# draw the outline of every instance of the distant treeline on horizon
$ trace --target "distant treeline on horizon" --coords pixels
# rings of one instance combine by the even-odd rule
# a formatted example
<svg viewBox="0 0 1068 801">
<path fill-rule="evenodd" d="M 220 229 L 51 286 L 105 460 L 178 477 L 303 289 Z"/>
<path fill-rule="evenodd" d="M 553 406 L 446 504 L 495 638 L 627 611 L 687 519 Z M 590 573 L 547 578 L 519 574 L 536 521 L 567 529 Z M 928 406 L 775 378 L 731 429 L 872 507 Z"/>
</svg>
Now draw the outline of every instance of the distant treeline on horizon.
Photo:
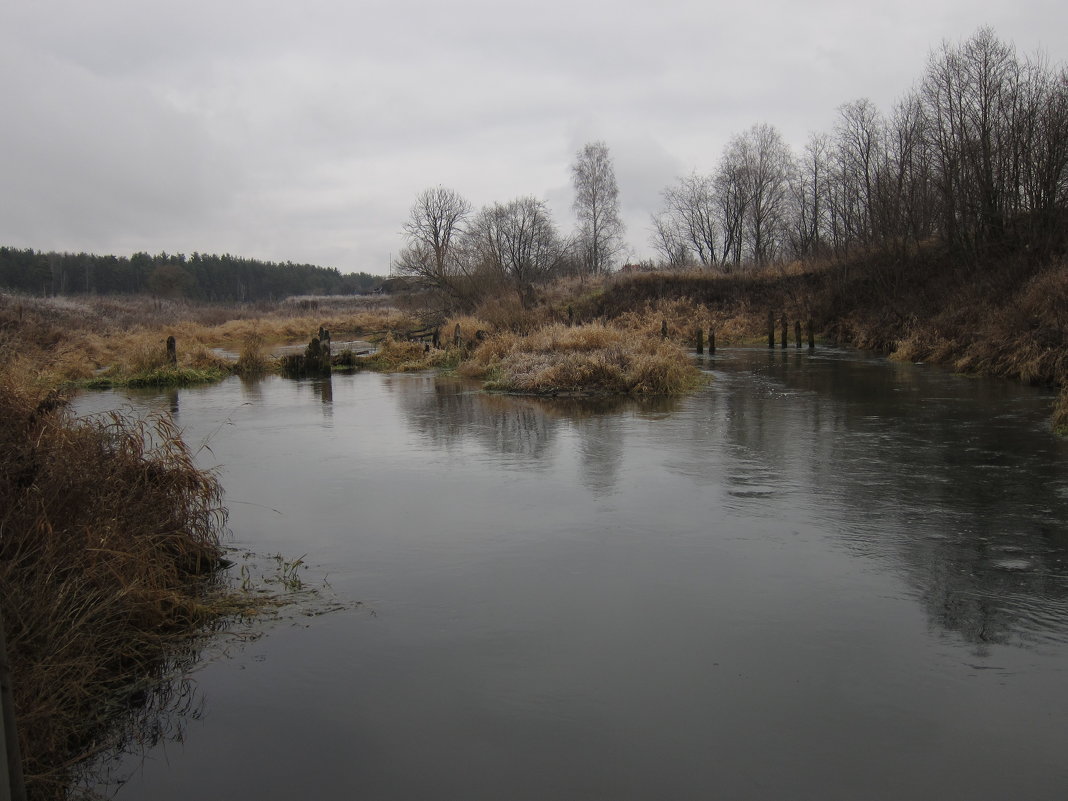
<svg viewBox="0 0 1068 801">
<path fill-rule="evenodd" d="M 233 256 L 195 253 L 191 255 L 162 253 L 154 255 L 140 252 L 128 257 L 48 252 L 0 246 L 0 288 L 38 295 L 107 294 L 142 294 L 216 302 L 276 300 L 295 295 L 338 295 L 368 293 L 379 287 L 385 278 L 364 273 L 343 274 L 337 269 L 305 264 L 267 262 Z"/>
</svg>

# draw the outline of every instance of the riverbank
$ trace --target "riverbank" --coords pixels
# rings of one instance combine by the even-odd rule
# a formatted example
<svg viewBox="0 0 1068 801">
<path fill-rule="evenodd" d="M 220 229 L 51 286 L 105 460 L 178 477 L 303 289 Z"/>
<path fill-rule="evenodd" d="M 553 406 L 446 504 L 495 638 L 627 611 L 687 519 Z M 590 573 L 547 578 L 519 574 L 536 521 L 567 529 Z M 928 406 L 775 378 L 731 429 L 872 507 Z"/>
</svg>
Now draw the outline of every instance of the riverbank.
<svg viewBox="0 0 1068 801">
<path fill-rule="evenodd" d="M 0 505 L 0 610 L 5 628 L 24 778 L 29 799 L 63 799 L 84 761 L 114 745 L 124 734 L 114 726 L 161 680 L 173 650 L 219 615 L 217 568 L 223 564 L 221 540 L 226 518 L 216 477 L 196 468 L 175 424 L 167 416 L 136 422 L 115 413 L 103 419 L 77 420 L 69 414 L 61 397 L 53 392 L 42 395 L 5 369 L 0 375 Z"/>
<path fill-rule="evenodd" d="M 706 273 L 650 273 L 617 277 L 594 302 L 595 313 L 616 321 L 632 318 L 648 327 L 661 317 L 684 334 L 699 327 L 714 328 L 722 341 L 756 341 L 766 335 L 768 312 L 800 321 L 812 320 L 818 335 L 829 341 L 885 354 L 894 360 L 937 363 L 967 374 L 996 376 L 1035 385 L 1068 387 L 1068 264 L 1063 256 L 1035 260 L 1022 253 L 973 263 L 954 259 L 943 249 L 932 246 L 907 256 L 861 255 L 842 261 L 777 268 L 758 273 L 725 276 Z M 1068 391 L 1062 391 L 1053 413 L 1053 425 L 1063 433 L 1068 429 Z"/>
</svg>

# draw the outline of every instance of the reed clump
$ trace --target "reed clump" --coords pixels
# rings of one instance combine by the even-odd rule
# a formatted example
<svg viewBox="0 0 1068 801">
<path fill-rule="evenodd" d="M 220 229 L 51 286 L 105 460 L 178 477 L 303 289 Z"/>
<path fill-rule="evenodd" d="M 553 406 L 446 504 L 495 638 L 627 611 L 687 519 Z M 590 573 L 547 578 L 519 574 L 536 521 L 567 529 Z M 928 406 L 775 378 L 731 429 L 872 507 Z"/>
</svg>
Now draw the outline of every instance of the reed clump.
<svg viewBox="0 0 1068 801">
<path fill-rule="evenodd" d="M 701 374 L 687 353 L 678 344 L 657 338 L 638 335 L 596 323 L 582 326 L 548 325 L 522 337 L 511 333 L 501 333 L 484 341 L 460 367 L 461 374 L 485 379 L 489 390 L 546 395 L 677 395 L 699 386 Z"/>
<path fill-rule="evenodd" d="M 168 644 L 185 638 L 216 615 L 206 595 L 219 584 L 214 569 L 221 564 L 220 538 L 226 522 L 220 487 L 213 474 L 198 469 L 168 416 L 138 422 L 118 414 L 83 420 L 73 418 L 56 392 L 43 395 L 7 370 L 0 374 L 0 612 L 6 631 L 24 773 L 30 799 L 63 799 L 80 762 L 109 747 L 110 723 L 144 688 L 166 658 Z"/>
</svg>

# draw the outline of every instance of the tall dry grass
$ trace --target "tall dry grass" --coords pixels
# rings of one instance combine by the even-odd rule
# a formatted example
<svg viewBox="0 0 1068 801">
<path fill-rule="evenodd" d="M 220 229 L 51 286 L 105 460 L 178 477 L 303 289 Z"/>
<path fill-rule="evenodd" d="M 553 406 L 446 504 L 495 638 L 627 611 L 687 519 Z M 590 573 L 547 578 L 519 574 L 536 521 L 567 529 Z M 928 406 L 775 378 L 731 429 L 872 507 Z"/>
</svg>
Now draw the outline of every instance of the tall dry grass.
<svg viewBox="0 0 1068 801">
<path fill-rule="evenodd" d="M 196 468 L 173 423 L 165 416 L 141 423 L 116 414 L 93 420 L 74 420 L 56 392 L 43 395 L 7 368 L 0 373 L 0 606 L 6 631 L 24 771 L 30 799 L 61 799 L 81 762 L 109 745 L 110 723 L 157 673 L 166 656 L 168 642 L 184 637 L 213 614 L 202 602 L 212 583 L 211 568 L 218 564 L 225 515 L 215 477 Z"/>
<path fill-rule="evenodd" d="M 672 395 L 688 391 L 699 385 L 701 374 L 687 353 L 678 344 L 658 338 L 638 335 L 600 324 L 571 327 L 561 324 L 551 324 L 523 336 L 507 332 L 491 337 L 476 348 L 468 361 L 460 365 L 460 374 L 486 379 L 489 390 L 539 394 L 617 394 Z"/>
</svg>

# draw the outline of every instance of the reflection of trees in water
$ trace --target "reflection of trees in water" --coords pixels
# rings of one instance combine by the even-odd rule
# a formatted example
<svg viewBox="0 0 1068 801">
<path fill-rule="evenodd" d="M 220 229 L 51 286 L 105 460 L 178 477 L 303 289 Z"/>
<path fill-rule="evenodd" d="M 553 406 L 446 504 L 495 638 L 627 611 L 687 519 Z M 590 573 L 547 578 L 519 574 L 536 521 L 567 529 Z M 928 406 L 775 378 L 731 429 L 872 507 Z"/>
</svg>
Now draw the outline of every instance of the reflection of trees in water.
<svg viewBox="0 0 1068 801">
<path fill-rule="evenodd" d="M 964 379 L 942 372 L 879 360 L 753 353 L 719 365 L 728 372 L 717 391 L 724 395 L 716 434 L 695 433 L 694 452 L 709 453 L 708 435 L 724 437 L 722 479 L 731 494 L 740 494 L 739 510 L 744 510 L 747 487 L 771 494 L 805 492 L 821 504 L 821 515 L 837 519 L 841 541 L 868 554 L 887 555 L 904 567 L 934 623 L 976 644 L 1026 640 L 1051 622 L 1036 623 L 1039 609 L 1068 608 L 1068 544 L 1065 539 L 1068 497 L 1056 493 L 1064 485 L 1064 458 L 1045 428 L 1026 424 L 1019 409 L 1029 407 L 1020 389 L 1005 382 Z"/>
<path fill-rule="evenodd" d="M 551 457 L 562 428 L 568 426 L 577 434 L 585 484 L 596 492 L 610 491 L 615 484 L 624 449 L 621 413 L 629 410 L 641 415 L 664 415 L 678 408 L 678 399 L 661 399 L 639 402 L 629 398 L 563 399 L 493 394 L 480 391 L 471 384 L 426 375 L 420 376 L 386 377 L 385 384 L 397 397 L 399 407 L 412 427 L 429 442 L 438 447 L 449 448 L 475 443 L 491 452 L 525 459 L 529 468 L 546 469 L 551 468 Z"/>
<path fill-rule="evenodd" d="M 557 422 L 532 403 L 514 402 L 511 398 L 489 395 L 473 390 L 461 382 L 439 379 L 433 375 L 414 376 L 386 376 L 384 385 L 392 391 L 406 420 L 426 441 L 439 448 L 454 448 L 474 442 L 494 452 L 521 457 L 530 462 L 529 467 L 545 467 L 542 463 L 549 451 L 556 435 Z"/>
</svg>

